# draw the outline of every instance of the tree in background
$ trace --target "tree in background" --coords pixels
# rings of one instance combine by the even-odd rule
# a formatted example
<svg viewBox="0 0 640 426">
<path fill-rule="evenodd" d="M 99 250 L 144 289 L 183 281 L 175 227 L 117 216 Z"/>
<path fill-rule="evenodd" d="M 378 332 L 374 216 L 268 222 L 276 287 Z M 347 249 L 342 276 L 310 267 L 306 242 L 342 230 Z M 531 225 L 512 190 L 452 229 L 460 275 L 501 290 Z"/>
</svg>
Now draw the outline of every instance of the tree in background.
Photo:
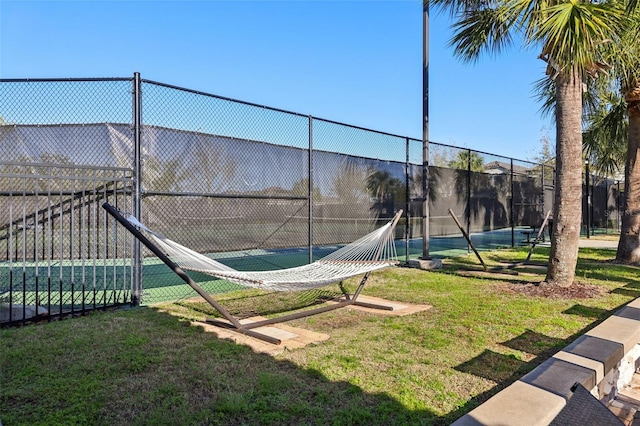
<svg viewBox="0 0 640 426">
<path fill-rule="evenodd" d="M 549 135 L 545 128 L 540 139 L 540 145 L 539 150 L 533 152 L 529 155 L 528 160 L 534 163 L 538 164 L 542 164 L 553 167 L 555 166 L 555 150 L 553 144 Z"/>
<path fill-rule="evenodd" d="M 435 5 L 451 12 L 456 21 L 453 25 L 454 35 L 451 41 L 456 56 L 468 61 L 476 61 L 483 52 L 499 53 L 522 37 L 524 46 L 540 48 L 539 57 L 547 63 L 547 75 L 555 84 L 554 98 L 556 127 L 556 179 L 554 203 L 554 226 L 548 270 L 545 282 L 550 285 L 569 286 L 574 282 L 581 222 L 575 218 L 581 207 L 582 133 L 582 103 L 583 81 L 589 73 L 594 74 L 600 71 L 598 47 L 616 34 L 623 11 L 614 3 L 591 3 L 579 1 L 501 0 L 490 2 L 475 0 L 429 0 Z"/>
<path fill-rule="evenodd" d="M 309 178 L 302 178 L 295 182 L 292 187 L 291 191 L 293 195 L 298 196 L 302 196 L 306 197 L 309 193 Z M 320 188 L 314 185 L 312 194 L 314 202 L 320 202 L 322 197 L 321 193 Z"/>
<path fill-rule="evenodd" d="M 167 160 L 163 160 L 156 156 L 149 156 L 144 158 L 144 162 L 142 182 L 146 190 L 153 191 L 178 192 L 181 190 L 183 181 L 185 176 L 183 169 L 183 161 L 179 158 L 175 158 Z"/>
<path fill-rule="evenodd" d="M 625 179 L 625 203 L 623 210 L 621 232 L 616 258 L 621 263 L 640 265 L 640 110 L 640 46 L 637 41 L 637 37 L 640 32 L 640 11 L 634 2 L 628 2 L 627 7 L 627 19 L 623 20 L 623 25 L 611 42 L 603 44 L 602 48 L 604 61 L 610 66 L 606 78 L 590 82 L 586 100 L 584 143 L 585 155 L 597 172 L 609 176 L 619 176 L 623 168 Z"/>
<path fill-rule="evenodd" d="M 194 145 L 194 151 L 190 159 L 193 165 L 184 171 L 181 178 L 190 181 L 189 185 L 198 191 L 208 193 L 220 193 L 228 190 L 234 179 L 237 173 L 238 163 L 233 154 L 228 152 L 224 145 L 217 145 L 214 138 L 207 138 L 202 132 L 196 135 L 196 142 Z"/>
<path fill-rule="evenodd" d="M 542 179 L 548 184 L 554 183 L 555 173 L 555 152 L 554 145 L 546 129 L 543 129 L 543 133 L 540 140 L 540 147 L 538 151 L 535 151 L 529 154 L 528 160 L 535 164 L 529 171 L 530 175 Z"/>
<path fill-rule="evenodd" d="M 628 130 L 628 122 L 624 98 L 614 89 L 603 89 L 599 87 L 590 87 L 590 96 L 594 100 L 587 102 L 589 106 L 585 118 L 586 128 L 583 134 L 584 157 L 589 160 L 591 169 L 601 176 L 617 176 L 623 171 L 625 162 Z"/>
<path fill-rule="evenodd" d="M 451 146 L 443 146 L 430 144 L 429 151 L 429 165 L 432 167 L 436 167 L 447 168 L 450 161 L 455 158 L 456 154 L 459 152 L 459 148 Z"/>
<path fill-rule="evenodd" d="M 403 181 L 391 176 L 390 172 L 381 170 L 370 171 L 366 181 L 366 186 L 371 196 L 381 202 L 389 200 L 402 202 L 406 200 L 405 193 L 405 185 Z"/>
<path fill-rule="evenodd" d="M 466 171 L 470 169 L 473 172 L 485 172 L 484 164 L 484 160 L 482 156 L 478 153 L 467 149 L 458 152 L 455 158 L 448 162 L 448 167 L 454 169 Z"/>
<path fill-rule="evenodd" d="M 367 177 L 367 170 L 354 159 L 346 157 L 338 171 L 332 178 L 331 187 L 331 192 L 343 203 L 352 205 L 367 202 L 368 196 L 365 184 Z"/>
<path fill-rule="evenodd" d="M 605 60 L 611 64 L 611 71 L 606 85 L 600 85 L 606 89 L 600 91 L 600 109 L 603 119 L 594 123 L 600 132 L 597 146 L 615 153 L 615 161 L 620 161 L 620 154 L 615 150 L 620 150 L 626 138 L 626 158 L 624 171 L 625 179 L 625 201 L 622 218 L 621 233 L 616 256 L 617 262 L 640 265 L 640 46 L 637 41 L 640 33 L 640 11 L 635 0 L 627 2 L 627 18 L 624 27 L 611 42 L 605 45 Z"/>
</svg>

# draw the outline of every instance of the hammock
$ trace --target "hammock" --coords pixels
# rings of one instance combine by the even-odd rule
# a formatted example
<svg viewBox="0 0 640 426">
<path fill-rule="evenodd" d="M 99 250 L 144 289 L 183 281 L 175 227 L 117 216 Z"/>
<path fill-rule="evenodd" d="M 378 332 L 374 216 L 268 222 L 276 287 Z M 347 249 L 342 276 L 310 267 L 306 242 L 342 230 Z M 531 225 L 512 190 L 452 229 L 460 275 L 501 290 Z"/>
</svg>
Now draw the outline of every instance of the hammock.
<svg viewBox="0 0 640 426">
<path fill-rule="evenodd" d="M 315 262 L 300 267 L 270 271 L 238 271 L 159 235 L 151 231 L 132 216 L 126 218 L 115 208 L 108 203 L 104 203 L 103 208 L 150 250 L 224 317 L 228 322 L 208 317 L 206 322 L 220 327 L 229 328 L 241 333 L 275 344 L 281 344 L 281 339 L 252 330 L 256 328 L 329 311 L 350 305 L 357 305 L 377 309 L 391 310 L 391 307 L 356 301 L 371 272 L 395 264 L 394 228 L 402 214 L 401 209 L 389 223 L 375 231 Z M 206 273 L 227 280 L 247 286 L 271 290 L 299 290 L 315 288 L 363 274 L 360 284 L 352 295 L 346 293 L 343 288 L 344 299 L 333 304 L 254 322 L 242 323 L 218 302 L 199 286 L 184 272 L 183 268 Z M 141 230 L 149 234 L 152 240 L 142 234 Z"/>
<path fill-rule="evenodd" d="M 204 273 L 248 287 L 278 291 L 301 291 L 321 287 L 372 271 L 395 265 L 397 257 L 394 240 L 394 226 L 402 212 L 401 210 L 392 221 L 359 239 L 310 264 L 292 268 L 266 271 L 238 271 L 215 260 L 190 249 L 152 231 L 143 225 L 134 216 L 127 216 L 126 221 L 148 233 L 158 246 L 177 264 L 184 269 Z"/>
</svg>

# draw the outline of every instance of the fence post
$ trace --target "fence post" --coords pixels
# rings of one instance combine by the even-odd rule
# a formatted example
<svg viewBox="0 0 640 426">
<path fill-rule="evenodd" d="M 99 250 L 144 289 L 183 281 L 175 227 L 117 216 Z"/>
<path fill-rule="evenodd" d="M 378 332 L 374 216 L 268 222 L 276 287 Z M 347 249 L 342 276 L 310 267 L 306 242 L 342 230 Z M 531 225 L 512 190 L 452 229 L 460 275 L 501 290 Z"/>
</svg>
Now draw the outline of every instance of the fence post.
<svg viewBox="0 0 640 426">
<path fill-rule="evenodd" d="M 405 138 L 405 151 L 406 155 L 405 166 L 405 261 L 409 263 L 409 243 L 410 225 L 409 221 L 410 217 L 409 211 L 410 201 L 410 184 L 409 186 L 410 178 L 410 155 L 409 138 Z"/>
<path fill-rule="evenodd" d="M 605 234 L 608 234 L 609 218 L 609 210 L 608 212 L 609 206 L 609 189 L 610 189 L 609 185 L 609 181 L 608 177 L 604 179 L 605 183 L 605 187 L 604 208 L 604 212 Z"/>
<path fill-rule="evenodd" d="M 620 213 L 621 207 L 620 186 L 620 182 L 621 181 L 617 180 L 615 181 L 616 185 L 616 230 L 619 234 L 621 231 L 621 225 L 620 221 L 621 217 Z"/>
<path fill-rule="evenodd" d="M 589 184 L 590 173 L 589 160 L 585 160 L 586 173 L 585 174 L 585 186 L 586 196 L 585 200 L 586 230 L 586 238 L 590 238 L 591 217 L 590 212 L 591 199 L 589 189 L 590 182 Z"/>
<path fill-rule="evenodd" d="M 133 205 L 134 214 L 136 218 L 141 218 L 141 140 L 141 123 L 142 119 L 141 108 L 142 98 L 140 72 L 134 72 L 133 105 L 134 161 L 134 182 Z M 133 245 L 133 259 L 132 306 L 139 306 L 141 301 L 142 289 L 142 270 L 140 241 L 134 238 Z"/>
<path fill-rule="evenodd" d="M 309 132 L 308 136 L 309 140 L 308 159 L 308 241 L 309 259 L 309 263 L 313 263 L 313 205 L 314 201 L 313 196 L 313 184 L 314 186 L 313 171 L 313 116 L 308 116 L 308 130 Z"/>
<path fill-rule="evenodd" d="M 513 158 L 510 158 L 510 190 L 511 194 L 510 201 L 510 211 L 511 233 L 512 247 L 515 247 L 515 228 L 514 205 L 514 169 Z"/>
<path fill-rule="evenodd" d="M 544 215 L 546 210 L 545 201 L 545 166 L 543 162 L 541 165 L 541 198 L 542 212 Z"/>
<path fill-rule="evenodd" d="M 595 196 L 596 198 L 595 192 L 597 176 L 594 174 L 590 178 L 591 187 L 590 192 L 589 205 L 590 203 L 590 234 L 594 236 L 594 212 Z"/>
<path fill-rule="evenodd" d="M 470 227 L 471 229 L 471 211 L 472 207 L 471 202 L 472 204 L 471 196 L 472 198 L 471 189 L 471 170 L 472 172 L 471 163 L 471 157 L 472 153 L 471 149 L 467 149 L 467 177 L 466 181 L 467 189 L 467 204 L 465 214 L 466 218 L 466 228 L 467 234 L 471 234 Z M 468 252 L 470 248 L 468 244 Z"/>
</svg>

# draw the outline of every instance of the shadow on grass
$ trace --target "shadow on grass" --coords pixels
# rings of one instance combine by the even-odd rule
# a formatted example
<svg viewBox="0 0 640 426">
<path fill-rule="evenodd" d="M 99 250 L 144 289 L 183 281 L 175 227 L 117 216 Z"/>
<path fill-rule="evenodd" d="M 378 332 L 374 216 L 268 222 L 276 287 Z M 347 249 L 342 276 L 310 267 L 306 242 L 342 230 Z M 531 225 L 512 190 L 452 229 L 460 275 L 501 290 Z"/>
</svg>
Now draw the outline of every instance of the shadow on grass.
<svg viewBox="0 0 640 426">
<path fill-rule="evenodd" d="M 560 347 L 564 344 L 564 339 L 555 338 L 530 330 L 528 330 L 518 336 L 502 343 L 506 347 L 538 356 Z"/>
<path fill-rule="evenodd" d="M 304 369 L 291 362 L 254 352 L 248 347 L 220 338 L 174 316 L 150 308 L 137 308 L 107 314 L 96 314 L 70 321 L 62 321 L 45 326 L 10 330 L 12 345 L 5 345 L 0 351 L 3 361 L 2 386 L 0 398 L 3 402 L 2 420 L 8 424 L 59 424 L 69 422 L 81 424 L 168 424 L 323 425 L 327 424 L 356 425 L 445 424 L 434 412 L 408 409 L 386 393 L 369 393 L 348 382 L 330 380 L 317 369 Z M 15 348 L 29 348 L 29 356 Z M 26 373 L 31 378 L 23 381 Z"/>
<path fill-rule="evenodd" d="M 441 416 L 429 410 L 413 410 L 386 392 L 370 393 L 346 380 L 330 380 L 321 368 L 302 368 L 297 364 L 256 353 L 247 347 L 223 340 L 174 316 L 151 309 L 137 309 L 92 315 L 72 321 L 64 321 L 34 329 L 12 330 L 0 336 L 6 344 L 0 347 L 1 370 L 0 417 L 7 424 L 58 424 L 67 423 L 90 424 L 261 424 L 364 424 L 371 425 L 420 424 L 449 424 L 517 380 L 607 316 L 607 312 L 576 305 L 565 312 L 590 317 L 600 314 L 599 320 L 564 341 L 528 330 L 501 345 L 537 356 L 529 362 L 486 349 L 481 354 L 458 365 L 455 370 L 496 381 L 495 387 L 466 401 L 455 410 Z M 357 366 L 358 356 L 344 356 L 342 364 Z M 339 354 L 330 353 L 325 355 L 339 366 Z M 396 340 L 392 350 L 402 349 Z M 402 375 L 410 375 L 409 370 L 402 370 Z"/>
<path fill-rule="evenodd" d="M 640 289 L 615 288 L 617 289 L 612 290 L 611 293 L 629 297 L 634 298 L 636 298 L 640 296 Z"/>
<path fill-rule="evenodd" d="M 457 371 L 464 372 L 488 379 L 497 383 L 495 387 L 473 398 L 457 410 L 446 416 L 452 421 L 465 414 L 486 401 L 499 392 L 513 383 L 532 370 L 573 339 L 559 339 L 529 330 L 518 336 L 502 343 L 505 347 L 535 355 L 534 360 L 527 362 L 512 354 L 507 355 L 488 350 L 484 350 L 481 354 L 466 362 L 454 367 Z"/>
<path fill-rule="evenodd" d="M 628 276 L 616 276 L 616 270 L 628 269 L 624 266 L 619 267 L 615 266 L 607 266 L 607 267 L 597 271 L 595 271 L 587 265 L 579 265 L 576 269 L 576 279 L 580 281 L 580 277 L 584 275 L 589 279 L 604 281 L 624 283 L 631 284 Z"/>
<path fill-rule="evenodd" d="M 636 298 L 640 297 L 640 282 L 636 281 L 632 281 L 623 287 L 617 288 L 611 291 L 611 293 L 629 297 Z"/>
<path fill-rule="evenodd" d="M 562 312 L 571 315 L 577 315 L 581 316 L 585 318 L 591 318 L 598 319 L 605 318 L 610 312 L 604 309 L 593 307 L 588 306 L 580 304 L 577 304 Z M 616 292 L 614 290 L 612 293 Z"/>
<path fill-rule="evenodd" d="M 606 310 L 580 305 L 575 305 L 562 313 L 576 314 L 589 318 L 597 318 L 592 323 L 565 339 L 561 339 L 545 335 L 534 331 L 528 330 L 516 337 L 502 343 L 506 347 L 528 353 L 536 356 L 531 361 L 527 362 L 520 360 L 513 355 L 506 355 L 487 350 L 470 360 L 455 367 L 454 369 L 491 380 L 497 383 L 495 387 L 474 397 L 458 409 L 448 414 L 446 418 L 451 422 L 466 414 L 518 380 L 549 358 L 601 323 L 621 308 L 625 303 L 611 310 Z"/>
<path fill-rule="evenodd" d="M 497 382 L 502 382 L 511 378 L 517 374 L 522 375 L 526 369 L 527 363 L 518 359 L 513 355 L 507 355 L 485 349 L 481 354 L 453 368 L 461 372 L 473 375 Z"/>
</svg>

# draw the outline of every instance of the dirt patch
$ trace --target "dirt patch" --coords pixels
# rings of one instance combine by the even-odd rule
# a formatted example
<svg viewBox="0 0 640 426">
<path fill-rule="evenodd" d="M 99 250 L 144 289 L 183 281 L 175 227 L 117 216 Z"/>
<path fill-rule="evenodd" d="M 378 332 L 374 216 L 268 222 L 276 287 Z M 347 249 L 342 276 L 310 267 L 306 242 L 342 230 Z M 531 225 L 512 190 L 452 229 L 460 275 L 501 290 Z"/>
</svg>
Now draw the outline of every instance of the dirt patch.
<svg viewBox="0 0 640 426">
<path fill-rule="evenodd" d="M 586 283 L 574 282 L 570 287 L 563 287 L 551 285 L 534 283 L 519 284 L 515 283 L 509 283 L 505 285 L 505 290 L 511 292 L 530 296 L 554 299 L 588 299 L 598 297 L 603 293 L 603 289 L 598 286 Z"/>
</svg>

